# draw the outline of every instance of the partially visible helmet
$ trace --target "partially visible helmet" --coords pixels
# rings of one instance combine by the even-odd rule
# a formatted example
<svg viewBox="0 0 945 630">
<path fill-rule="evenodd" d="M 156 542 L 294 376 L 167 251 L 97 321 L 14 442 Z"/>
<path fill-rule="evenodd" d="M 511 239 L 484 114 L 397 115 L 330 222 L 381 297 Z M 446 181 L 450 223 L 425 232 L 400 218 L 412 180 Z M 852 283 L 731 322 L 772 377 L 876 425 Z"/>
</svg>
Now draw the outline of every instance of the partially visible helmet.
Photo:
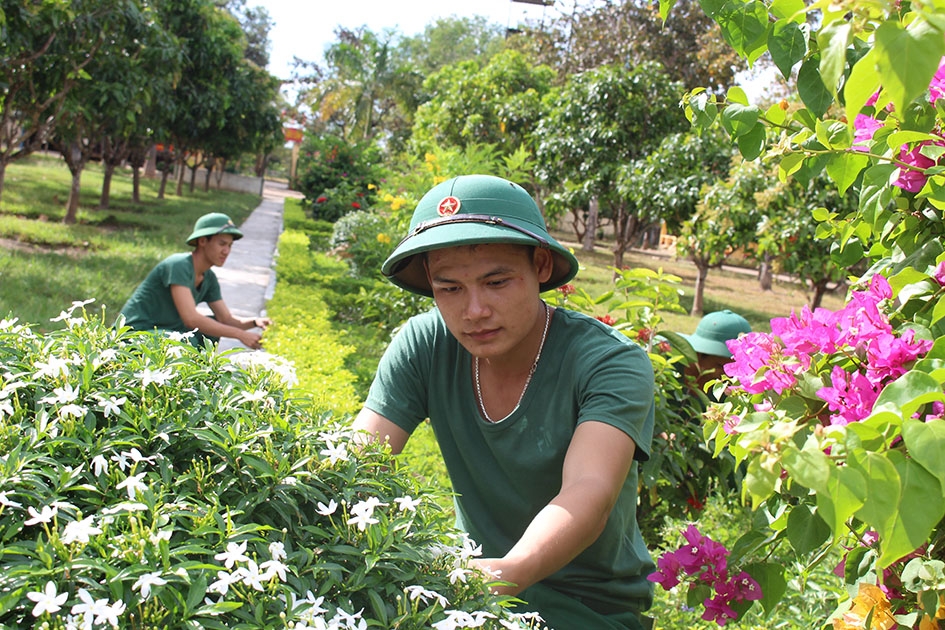
<svg viewBox="0 0 945 630">
<path fill-rule="evenodd" d="M 553 254 L 554 266 L 550 279 L 539 287 L 542 292 L 556 288 L 570 281 L 578 271 L 578 263 L 572 253 L 549 235 L 543 218 L 534 200 L 524 188 L 508 180 L 488 175 L 467 175 L 453 178 L 433 187 L 420 201 L 412 216 L 408 234 L 383 264 L 381 270 L 394 284 L 413 292 L 432 297 L 432 290 L 420 254 L 440 248 L 491 243 L 528 245 L 546 248 Z"/>
<path fill-rule="evenodd" d="M 691 336 L 683 334 L 695 351 L 699 353 L 724 357 L 733 357 L 725 342 L 737 338 L 741 335 L 752 332 L 749 322 L 741 316 L 728 309 L 707 314 L 700 321 L 695 331 Z"/>
<path fill-rule="evenodd" d="M 228 216 L 222 213 L 210 213 L 202 216 L 196 221 L 193 231 L 186 241 L 188 245 L 194 245 L 195 241 L 201 237 L 219 234 L 231 234 L 237 240 L 243 237 L 242 233 Z"/>
</svg>

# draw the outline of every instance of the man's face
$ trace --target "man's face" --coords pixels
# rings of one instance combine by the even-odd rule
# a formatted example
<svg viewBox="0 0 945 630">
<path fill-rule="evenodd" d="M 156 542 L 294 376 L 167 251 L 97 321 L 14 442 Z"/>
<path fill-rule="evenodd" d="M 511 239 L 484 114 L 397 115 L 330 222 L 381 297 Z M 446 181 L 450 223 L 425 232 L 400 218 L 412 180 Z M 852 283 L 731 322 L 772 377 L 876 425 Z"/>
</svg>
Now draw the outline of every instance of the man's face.
<svg viewBox="0 0 945 630">
<path fill-rule="evenodd" d="M 219 234 L 207 237 L 204 242 L 203 251 L 205 258 L 214 266 L 222 266 L 225 262 L 231 250 L 232 245 L 234 241 L 234 236 L 227 234 Z"/>
<path fill-rule="evenodd" d="M 454 247 L 432 251 L 427 255 L 426 266 L 435 301 L 449 330 L 470 353 L 483 359 L 501 360 L 506 357 L 513 357 L 526 337 L 534 330 L 543 311 L 539 298 L 541 283 L 547 281 L 552 271 L 552 256 L 547 250 L 530 248 L 518 245 L 498 244 Z"/>
</svg>

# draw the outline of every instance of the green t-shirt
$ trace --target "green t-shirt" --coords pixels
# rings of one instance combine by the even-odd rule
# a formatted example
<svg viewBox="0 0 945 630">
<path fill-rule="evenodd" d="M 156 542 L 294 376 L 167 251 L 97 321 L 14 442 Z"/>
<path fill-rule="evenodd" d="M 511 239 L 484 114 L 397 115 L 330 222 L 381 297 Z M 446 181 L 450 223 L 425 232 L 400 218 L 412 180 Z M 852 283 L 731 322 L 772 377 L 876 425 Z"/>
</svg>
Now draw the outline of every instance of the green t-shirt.
<svg viewBox="0 0 945 630">
<path fill-rule="evenodd" d="M 195 272 L 191 253 L 180 253 L 171 255 L 156 265 L 134 292 L 121 310 L 127 325 L 136 330 L 148 330 L 159 329 L 184 333 L 190 330 L 185 326 L 175 305 L 170 290 L 171 285 L 181 285 L 189 288 L 197 305 L 203 302 L 210 303 L 222 299 L 219 282 L 212 270 L 207 270 L 199 287 L 195 287 Z"/>
<path fill-rule="evenodd" d="M 554 313 L 540 361 L 518 410 L 499 423 L 489 424 L 478 411 L 471 370 L 471 355 L 452 337 L 437 309 L 410 319 L 392 341 L 380 363 L 365 405 L 410 433 L 429 417 L 457 496 L 457 523 L 483 548 L 484 557 L 501 557 L 512 547 L 535 516 L 560 490 L 564 457 L 578 423 L 596 420 L 620 428 L 636 442 L 635 459 L 647 460 L 654 426 L 654 378 L 650 360 L 642 349 L 616 330 L 587 316 L 558 307 Z M 645 577 L 655 569 L 639 531 L 636 515 L 638 465 L 634 463 L 601 537 L 569 564 L 541 582 L 605 614 L 645 610 L 652 602 L 652 585 Z"/>
</svg>

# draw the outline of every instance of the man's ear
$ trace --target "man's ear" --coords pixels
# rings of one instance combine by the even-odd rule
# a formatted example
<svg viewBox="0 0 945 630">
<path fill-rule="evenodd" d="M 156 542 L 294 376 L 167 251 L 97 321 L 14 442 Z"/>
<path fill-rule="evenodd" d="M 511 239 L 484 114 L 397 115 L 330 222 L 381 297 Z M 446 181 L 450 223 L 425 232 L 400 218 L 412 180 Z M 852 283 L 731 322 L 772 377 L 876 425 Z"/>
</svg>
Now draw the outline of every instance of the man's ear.
<svg viewBox="0 0 945 630">
<path fill-rule="evenodd" d="M 540 285 L 546 282 L 550 279 L 554 269 L 554 257 L 550 250 L 542 247 L 536 247 L 533 256 L 533 261 Z"/>
</svg>

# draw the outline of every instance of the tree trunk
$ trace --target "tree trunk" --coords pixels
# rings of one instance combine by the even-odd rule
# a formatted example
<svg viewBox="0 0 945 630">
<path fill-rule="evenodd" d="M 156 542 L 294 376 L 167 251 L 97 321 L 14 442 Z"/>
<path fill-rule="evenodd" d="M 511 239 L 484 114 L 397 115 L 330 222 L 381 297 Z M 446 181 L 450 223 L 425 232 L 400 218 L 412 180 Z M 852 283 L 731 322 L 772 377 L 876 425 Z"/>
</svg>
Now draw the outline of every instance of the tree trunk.
<svg viewBox="0 0 945 630">
<path fill-rule="evenodd" d="M 0 202 L 2 202 L 2 196 L 4 184 L 5 176 L 5 172 L 7 164 L 6 160 L 0 159 Z"/>
<path fill-rule="evenodd" d="M 169 175 L 169 170 L 165 169 L 162 169 L 161 174 L 161 180 L 158 193 L 158 199 L 164 199 L 165 195 L 166 186 Z"/>
<path fill-rule="evenodd" d="M 66 213 L 63 219 L 63 223 L 71 225 L 77 223 L 77 212 L 79 203 L 80 191 L 80 186 L 82 170 L 78 168 L 72 175 L 72 181 L 67 206 Z"/>
<path fill-rule="evenodd" d="M 83 152 L 81 141 L 73 141 L 61 152 L 72 175 L 72 180 L 63 223 L 71 225 L 77 223 L 77 214 L 80 195 L 81 175 L 84 168 L 86 157 Z"/>
<path fill-rule="evenodd" d="M 177 176 L 176 189 L 176 196 L 182 196 L 183 192 L 183 183 L 185 174 L 186 166 L 186 159 L 182 157 L 178 159 L 177 164 L 178 172 Z"/>
<path fill-rule="evenodd" d="M 268 154 L 264 153 L 261 153 L 256 156 L 254 167 L 254 172 L 257 177 L 265 177 L 266 171 L 268 164 Z"/>
<path fill-rule="evenodd" d="M 768 253 L 765 253 L 759 270 L 759 280 L 760 288 L 764 291 L 769 291 L 772 289 L 773 281 L 773 277 L 771 260 L 772 256 Z"/>
<path fill-rule="evenodd" d="M 210 183 L 212 171 L 215 161 L 211 160 L 208 160 L 206 166 L 206 171 L 204 184 L 203 189 L 205 193 L 209 192 L 210 187 Z"/>
<path fill-rule="evenodd" d="M 582 251 L 587 252 L 593 252 L 599 216 L 599 199 L 595 196 L 590 200 L 588 214 L 582 245 Z"/>
<path fill-rule="evenodd" d="M 110 199 L 110 187 L 113 174 L 115 169 L 115 165 L 106 161 L 104 166 L 103 181 L 99 205 L 99 209 L 106 209 L 109 207 Z"/>
<path fill-rule="evenodd" d="M 812 311 L 820 307 L 824 296 L 827 293 L 828 279 L 822 278 L 811 282 L 813 293 L 810 303 L 810 308 Z"/>
<path fill-rule="evenodd" d="M 694 262 L 697 268 L 697 275 L 695 283 L 693 303 L 690 315 L 694 317 L 700 317 L 703 315 L 704 303 L 704 292 L 707 275 L 709 270 L 709 266 L 701 260 L 695 259 Z"/>
<path fill-rule="evenodd" d="M 195 160 L 194 166 L 190 167 L 188 164 L 187 167 L 190 171 L 189 190 L 190 193 L 193 193 L 195 189 L 196 171 L 199 165 Z"/>
<path fill-rule="evenodd" d="M 133 186 L 132 201 L 136 204 L 140 203 L 140 168 L 136 166 L 133 166 L 132 175 L 133 182 Z"/>
</svg>

